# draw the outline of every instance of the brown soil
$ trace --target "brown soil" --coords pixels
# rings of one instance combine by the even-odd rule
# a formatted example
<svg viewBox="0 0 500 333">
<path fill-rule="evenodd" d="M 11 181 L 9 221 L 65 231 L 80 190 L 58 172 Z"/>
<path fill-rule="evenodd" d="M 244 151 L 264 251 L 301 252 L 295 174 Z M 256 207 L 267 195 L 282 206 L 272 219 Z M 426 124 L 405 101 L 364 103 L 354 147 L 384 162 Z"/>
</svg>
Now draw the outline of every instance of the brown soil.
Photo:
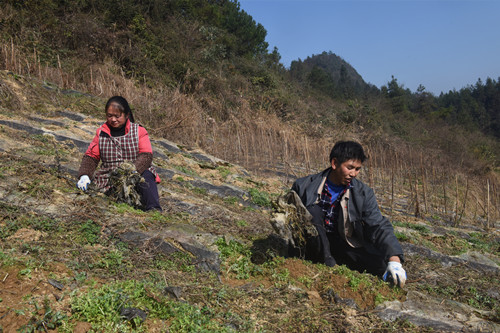
<svg viewBox="0 0 500 333">
<path fill-rule="evenodd" d="M 68 297 L 62 297 L 70 290 L 67 286 L 60 290 L 51 285 L 48 281 L 52 276 L 55 280 L 60 281 L 69 276 L 68 269 L 62 264 L 54 263 L 42 269 L 33 268 L 29 271 L 15 267 L 9 267 L 6 269 L 0 269 L 0 322 L 4 332 L 16 332 L 16 330 L 28 324 L 31 318 L 42 318 L 44 315 L 44 309 L 43 305 L 45 300 L 49 302 L 51 310 L 63 313 L 69 312 Z"/>
</svg>

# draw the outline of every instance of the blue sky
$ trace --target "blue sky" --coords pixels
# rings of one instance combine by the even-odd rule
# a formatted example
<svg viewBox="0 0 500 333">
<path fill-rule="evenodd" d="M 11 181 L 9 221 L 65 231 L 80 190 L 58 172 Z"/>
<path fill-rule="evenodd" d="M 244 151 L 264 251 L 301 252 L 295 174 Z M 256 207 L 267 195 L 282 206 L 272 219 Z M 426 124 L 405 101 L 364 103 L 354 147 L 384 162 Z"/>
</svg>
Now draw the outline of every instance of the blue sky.
<svg viewBox="0 0 500 333">
<path fill-rule="evenodd" d="M 292 61 L 327 51 L 331 51 L 341 57 L 355 68 L 365 81 L 380 87 L 390 81 L 392 75 L 405 87 L 414 92 L 421 83 L 430 92 L 437 94 L 475 84 L 480 77 L 484 82 L 487 77 L 497 80 L 500 76 L 500 0 L 240 0 L 241 9 L 250 14 L 257 23 L 261 23 L 267 31 L 267 40 L 270 52 L 276 46 L 282 57 L 281 62 L 288 68 Z"/>
</svg>

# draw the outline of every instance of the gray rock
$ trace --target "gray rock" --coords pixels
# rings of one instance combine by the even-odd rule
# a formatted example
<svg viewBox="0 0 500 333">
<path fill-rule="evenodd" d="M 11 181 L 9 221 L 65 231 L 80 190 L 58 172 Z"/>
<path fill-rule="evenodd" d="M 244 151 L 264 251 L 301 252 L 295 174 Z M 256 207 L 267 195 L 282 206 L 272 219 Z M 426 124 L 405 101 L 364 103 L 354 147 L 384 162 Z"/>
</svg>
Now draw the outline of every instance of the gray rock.
<svg viewBox="0 0 500 333">
<path fill-rule="evenodd" d="M 180 287 L 170 286 L 168 287 L 166 287 L 163 291 L 164 294 L 171 296 L 178 300 L 181 298 L 182 294 L 182 290 Z"/>
<path fill-rule="evenodd" d="M 193 257 L 193 262 L 201 271 L 210 271 L 219 274 L 220 272 L 220 263 L 219 254 L 206 248 L 202 245 L 193 240 L 195 236 L 181 235 L 178 231 L 173 233 L 178 237 L 162 237 L 157 234 L 153 235 L 141 232 L 133 231 L 127 231 L 115 235 L 119 240 L 134 247 L 142 248 L 148 251 L 160 253 L 167 255 L 177 252 L 189 252 Z M 169 240 L 166 239 L 174 239 L 181 247 L 175 245 Z M 168 234 L 167 230 L 164 235 Z M 191 239 L 191 243 L 187 242 Z"/>
<path fill-rule="evenodd" d="M 397 319 L 405 319 L 418 326 L 429 327 L 439 331 L 466 332 L 496 332 L 500 329 L 500 325 L 492 322 L 486 321 L 476 315 L 482 315 L 493 314 L 486 311 L 480 311 L 467 305 L 455 301 L 438 299 L 415 291 L 409 291 L 405 302 L 396 301 L 386 302 L 378 306 L 375 310 L 378 316 L 382 319 L 388 321 L 393 321 Z"/>
<path fill-rule="evenodd" d="M 406 256 L 412 256 L 416 255 L 431 259 L 438 260 L 443 266 L 448 267 L 461 264 L 464 264 L 473 269 L 477 271 L 482 271 L 486 272 L 499 273 L 500 269 L 496 264 L 494 265 L 486 264 L 472 260 L 466 260 L 458 257 L 454 257 L 442 254 L 431 250 L 422 246 L 417 245 L 408 243 L 402 243 L 401 245 Z"/>
</svg>

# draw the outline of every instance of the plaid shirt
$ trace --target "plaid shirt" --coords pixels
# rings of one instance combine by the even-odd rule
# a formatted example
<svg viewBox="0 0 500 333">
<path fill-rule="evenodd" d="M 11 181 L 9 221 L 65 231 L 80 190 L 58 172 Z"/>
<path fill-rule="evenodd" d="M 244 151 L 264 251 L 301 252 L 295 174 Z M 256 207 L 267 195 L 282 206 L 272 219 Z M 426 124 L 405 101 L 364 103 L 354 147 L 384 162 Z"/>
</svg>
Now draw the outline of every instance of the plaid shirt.
<svg viewBox="0 0 500 333">
<path fill-rule="evenodd" d="M 336 229 L 336 224 L 338 216 L 339 208 L 341 199 L 348 189 L 352 188 L 352 185 L 350 184 L 344 187 L 339 193 L 333 192 L 329 185 L 329 181 L 326 181 L 323 188 L 320 198 L 319 204 L 323 211 L 325 215 L 324 216 L 325 228 L 327 232 L 334 232 Z"/>
<path fill-rule="evenodd" d="M 110 171 L 116 168 L 126 161 L 133 162 L 136 160 L 139 153 L 139 126 L 135 123 L 130 123 L 130 130 L 126 135 L 115 137 L 110 136 L 108 133 L 101 131 L 99 135 L 99 146 L 100 156 L 102 163 L 100 170 L 97 171 L 95 175 L 94 180 L 98 187 L 106 191 L 109 187 L 108 181 Z M 157 175 L 156 170 L 153 165 L 149 169 L 155 176 Z"/>
</svg>

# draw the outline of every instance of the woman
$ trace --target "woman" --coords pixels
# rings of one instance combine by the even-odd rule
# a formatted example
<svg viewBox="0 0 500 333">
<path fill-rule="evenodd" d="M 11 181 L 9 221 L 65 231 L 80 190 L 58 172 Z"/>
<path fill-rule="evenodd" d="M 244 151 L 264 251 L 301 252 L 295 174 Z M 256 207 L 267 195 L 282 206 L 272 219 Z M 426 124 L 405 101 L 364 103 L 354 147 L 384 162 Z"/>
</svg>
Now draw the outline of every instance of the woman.
<svg viewBox="0 0 500 333">
<path fill-rule="evenodd" d="M 126 161 L 133 163 L 137 172 L 144 178 L 146 182 L 139 184 L 138 191 L 141 196 L 141 201 L 145 210 L 161 210 L 157 185 L 161 181 L 152 164 L 153 157 L 151 144 L 146 129 L 135 123 L 130 107 L 126 99 L 120 96 L 113 96 L 106 104 L 105 111 L 107 121 L 97 129 L 96 134 L 83 157 L 79 171 L 79 180 L 77 184 L 77 188 L 86 191 L 92 178 L 96 186 L 106 192 L 110 189 L 109 178 L 110 172 Z M 95 172 L 100 160 L 102 163 L 100 169 Z"/>
</svg>

